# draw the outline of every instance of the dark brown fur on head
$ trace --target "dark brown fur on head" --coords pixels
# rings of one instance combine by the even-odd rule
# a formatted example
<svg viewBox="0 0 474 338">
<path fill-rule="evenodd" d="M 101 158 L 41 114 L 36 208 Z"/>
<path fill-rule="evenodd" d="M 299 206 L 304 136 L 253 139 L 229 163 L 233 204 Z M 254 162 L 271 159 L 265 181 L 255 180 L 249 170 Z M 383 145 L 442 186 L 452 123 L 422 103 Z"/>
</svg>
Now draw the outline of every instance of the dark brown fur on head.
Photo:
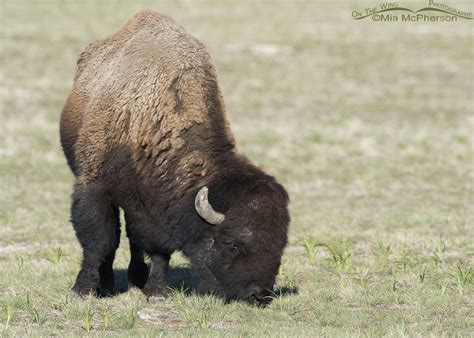
<svg viewBox="0 0 474 338">
<path fill-rule="evenodd" d="M 287 208 L 288 195 L 280 184 L 236 152 L 234 139 L 227 122 L 224 104 L 213 65 L 205 47 L 171 19 L 155 12 L 145 11 L 137 14 L 114 36 L 90 44 L 80 56 L 73 88 L 61 115 L 61 140 L 67 160 L 76 178 L 71 211 L 72 223 L 84 252 L 82 267 L 73 290 L 82 295 L 89 293 L 113 294 L 113 275 L 112 264 L 119 239 L 119 208 L 124 209 L 127 233 L 131 244 L 130 283 L 143 288 L 149 296 L 166 295 L 166 272 L 170 255 L 177 250 L 182 250 L 201 273 L 201 289 L 232 299 L 245 299 L 255 303 L 265 303 L 265 297 L 272 287 L 286 242 L 289 219 Z M 215 211 L 226 216 L 220 224 L 210 224 L 197 213 L 194 202 L 197 193 L 205 185 L 209 190 L 208 201 Z M 143 261 L 143 252 L 151 256 L 151 272 Z"/>
</svg>

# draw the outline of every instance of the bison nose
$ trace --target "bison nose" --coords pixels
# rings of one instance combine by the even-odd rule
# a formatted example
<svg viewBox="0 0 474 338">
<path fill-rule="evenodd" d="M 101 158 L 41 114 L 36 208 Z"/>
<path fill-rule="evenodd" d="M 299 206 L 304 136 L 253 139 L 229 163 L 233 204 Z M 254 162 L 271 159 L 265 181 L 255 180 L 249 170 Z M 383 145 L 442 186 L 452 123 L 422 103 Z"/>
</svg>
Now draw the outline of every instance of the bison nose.
<svg viewBox="0 0 474 338">
<path fill-rule="evenodd" d="M 259 306 L 264 307 L 270 303 L 271 299 L 271 290 L 264 288 L 256 286 L 254 286 L 250 288 L 247 299 L 251 304 Z"/>
</svg>

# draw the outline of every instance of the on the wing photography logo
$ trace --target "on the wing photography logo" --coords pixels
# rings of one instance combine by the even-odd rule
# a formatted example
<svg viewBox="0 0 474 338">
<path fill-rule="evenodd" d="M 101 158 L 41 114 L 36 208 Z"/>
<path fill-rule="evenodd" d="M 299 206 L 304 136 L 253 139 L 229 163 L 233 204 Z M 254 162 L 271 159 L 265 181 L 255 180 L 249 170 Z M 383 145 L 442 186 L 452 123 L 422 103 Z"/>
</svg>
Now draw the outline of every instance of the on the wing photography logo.
<svg viewBox="0 0 474 338">
<path fill-rule="evenodd" d="M 455 22 L 459 20 L 468 20 L 473 19 L 472 12 L 468 11 L 462 10 L 450 4 L 429 0 L 428 5 L 417 9 L 413 9 L 401 6 L 400 6 L 398 2 L 388 2 L 382 3 L 377 6 L 365 8 L 361 10 L 356 10 L 352 11 L 352 17 L 356 20 L 360 20 L 368 18 L 376 22 L 395 22 L 399 21 L 404 22 Z"/>
</svg>

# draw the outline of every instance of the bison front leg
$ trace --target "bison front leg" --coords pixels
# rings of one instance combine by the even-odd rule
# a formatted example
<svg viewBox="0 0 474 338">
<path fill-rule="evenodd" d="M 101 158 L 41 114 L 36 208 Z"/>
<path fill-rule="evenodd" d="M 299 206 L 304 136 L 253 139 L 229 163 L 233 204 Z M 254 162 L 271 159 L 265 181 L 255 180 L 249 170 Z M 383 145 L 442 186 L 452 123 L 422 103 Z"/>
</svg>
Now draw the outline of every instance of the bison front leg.
<svg viewBox="0 0 474 338">
<path fill-rule="evenodd" d="M 73 201 L 71 211 L 71 219 L 78 239 L 83 249 L 83 258 L 80 270 L 75 283 L 72 289 L 75 293 L 81 296 L 92 295 L 108 296 L 114 294 L 114 275 L 112 265 L 119 242 L 120 232 L 118 208 L 113 206 L 107 193 L 98 184 L 87 186 L 76 184 L 73 196 Z"/>
<path fill-rule="evenodd" d="M 167 297 L 168 295 L 167 271 L 169 265 L 170 255 L 158 253 L 158 254 L 151 255 L 151 266 L 149 275 L 143 291 L 148 297 L 149 301 L 154 302 Z"/>
</svg>

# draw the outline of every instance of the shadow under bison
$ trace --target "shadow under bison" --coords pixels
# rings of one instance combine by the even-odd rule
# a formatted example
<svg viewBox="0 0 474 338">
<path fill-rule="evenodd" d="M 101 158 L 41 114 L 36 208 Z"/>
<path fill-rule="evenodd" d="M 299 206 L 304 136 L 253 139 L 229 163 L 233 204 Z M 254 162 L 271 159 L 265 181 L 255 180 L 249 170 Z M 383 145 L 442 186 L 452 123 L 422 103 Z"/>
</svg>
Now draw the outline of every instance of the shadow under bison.
<svg viewBox="0 0 474 338">
<path fill-rule="evenodd" d="M 198 293 L 197 288 L 199 278 L 199 274 L 189 266 L 179 266 L 175 267 L 169 267 L 168 274 L 169 288 L 177 290 L 182 290 L 187 295 Z M 127 275 L 127 269 L 114 269 L 115 279 L 115 284 L 116 294 L 126 293 L 129 289 Z M 273 292 L 275 296 L 281 296 L 285 297 L 299 294 L 298 288 L 294 287 L 281 286 L 277 288 Z"/>
</svg>

